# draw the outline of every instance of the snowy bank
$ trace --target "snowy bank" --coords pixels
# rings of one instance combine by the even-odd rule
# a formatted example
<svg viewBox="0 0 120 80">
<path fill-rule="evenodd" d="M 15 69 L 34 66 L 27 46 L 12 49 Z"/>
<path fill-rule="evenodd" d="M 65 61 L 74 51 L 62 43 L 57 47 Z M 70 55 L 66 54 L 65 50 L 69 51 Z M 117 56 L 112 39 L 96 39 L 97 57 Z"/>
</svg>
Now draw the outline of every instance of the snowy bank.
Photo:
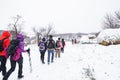
<svg viewBox="0 0 120 80">
<path fill-rule="evenodd" d="M 119 44 L 120 42 L 120 29 L 106 29 L 102 31 L 101 31 L 97 38 L 97 42 L 102 44 L 106 43 L 106 45 L 113 44 Z"/>
</svg>

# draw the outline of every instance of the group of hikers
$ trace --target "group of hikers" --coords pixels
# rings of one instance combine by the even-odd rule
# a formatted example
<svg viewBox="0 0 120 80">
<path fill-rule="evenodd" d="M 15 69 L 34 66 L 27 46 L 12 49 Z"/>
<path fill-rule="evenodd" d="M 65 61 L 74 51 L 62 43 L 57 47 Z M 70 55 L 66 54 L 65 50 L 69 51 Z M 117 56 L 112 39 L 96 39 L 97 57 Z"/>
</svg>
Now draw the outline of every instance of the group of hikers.
<svg viewBox="0 0 120 80">
<path fill-rule="evenodd" d="M 18 70 L 18 79 L 20 79 L 24 77 L 24 75 L 22 74 L 23 70 L 22 72 L 23 66 L 23 61 L 22 52 L 28 53 L 29 56 L 30 54 L 30 48 L 26 49 L 26 50 L 24 49 L 25 45 L 24 40 L 24 36 L 21 34 L 17 34 L 16 38 L 11 40 L 11 38 L 10 40 L 11 35 L 9 31 L 3 31 L 0 37 L 0 72 L 2 72 L 3 78 L 2 80 L 8 80 L 8 79 L 11 74 L 15 69 L 16 68 L 16 64 L 17 62 L 19 67 Z M 47 50 L 48 52 L 48 56 L 47 61 L 49 65 L 51 61 L 52 64 L 54 61 L 54 55 L 56 59 L 57 58 L 60 58 L 60 54 L 61 52 L 64 53 L 64 49 L 65 43 L 64 39 L 60 40 L 62 39 L 60 38 L 59 37 L 57 41 L 54 40 L 52 35 L 50 35 L 48 41 L 44 36 L 42 39 L 39 43 L 38 45 L 39 49 L 41 56 L 40 54 L 40 59 L 43 64 L 45 64 L 44 57 Z M 7 60 L 10 56 L 10 62 L 11 66 L 9 70 L 7 72 L 6 69 L 6 64 Z M 55 52 L 55 56 L 54 54 Z"/>
<path fill-rule="evenodd" d="M 1 36 L 0 37 L 0 63 L 1 61 L 0 68 L 0 72 L 2 72 L 3 78 L 3 80 L 8 80 L 8 79 L 11 74 L 15 69 L 16 68 L 16 64 L 17 62 L 19 66 L 18 73 L 18 77 L 19 79 L 24 77 L 24 75 L 22 75 L 23 61 L 22 52 L 28 52 L 29 54 L 30 49 L 24 50 L 24 36 L 21 34 L 17 34 L 16 39 L 10 40 L 10 37 L 11 35 L 9 31 L 3 31 Z M 9 70 L 7 72 L 6 70 L 6 66 L 7 58 L 10 57 L 10 62 L 11 66 Z"/>
<path fill-rule="evenodd" d="M 72 44 L 76 44 L 77 42 L 76 38 L 74 39 L 72 39 Z"/>
<path fill-rule="evenodd" d="M 40 54 L 40 59 L 43 64 L 45 64 L 44 60 L 44 56 L 46 52 L 47 50 L 48 52 L 48 54 L 47 61 L 49 65 L 51 61 L 52 64 L 54 61 L 54 55 L 56 59 L 57 58 L 60 58 L 61 54 L 60 56 L 61 52 L 64 53 L 65 42 L 64 39 L 58 38 L 58 40 L 54 41 L 56 40 L 54 40 L 52 35 L 50 35 L 48 40 L 47 41 L 45 37 L 42 38 L 42 39 L 39 43 L 38 45 L 39 49 L 41 56 Z M 55 56 L 54 54 L 55 52 Z"/>
</svg>

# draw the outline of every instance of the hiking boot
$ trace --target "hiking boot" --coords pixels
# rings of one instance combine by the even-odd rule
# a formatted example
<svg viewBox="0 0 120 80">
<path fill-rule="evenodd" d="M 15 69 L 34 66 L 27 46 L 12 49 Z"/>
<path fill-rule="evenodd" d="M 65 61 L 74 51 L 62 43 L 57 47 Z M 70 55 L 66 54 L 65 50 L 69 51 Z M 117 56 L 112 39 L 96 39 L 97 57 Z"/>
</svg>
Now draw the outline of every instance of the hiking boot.
<svg viewBox="0 0 120 80">
<path fill-rule="evenodd" d="M 18 77 L 19 79 L 24 77 L 24 75 L 19 75 Z"/>
<path fill-rule="evenodd" d="M 51 63 L 55 62 L 53 61 L 52 59 Z"/>
<path fill-rule="evenodd" d="M 1 75 L 5 76 L 6 72 L 7 71 L 1 73 L 3 74 Z"/>
<path fill-rule="evenodd" d="M 42 62 L 42 64 L 45 64 L 45 62 Z"/>
<path fill-rule="evenodd" d="M 7 80 L 4 76 L 2 80 Z"/>
</svg>

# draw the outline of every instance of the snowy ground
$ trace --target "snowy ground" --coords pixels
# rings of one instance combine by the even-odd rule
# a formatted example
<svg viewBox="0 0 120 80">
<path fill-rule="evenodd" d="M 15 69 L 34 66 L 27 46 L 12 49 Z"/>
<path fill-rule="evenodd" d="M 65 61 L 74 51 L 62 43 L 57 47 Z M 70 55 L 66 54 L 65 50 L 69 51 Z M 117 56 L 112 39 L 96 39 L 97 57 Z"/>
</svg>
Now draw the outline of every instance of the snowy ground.
<svg viewBox="0 0 120 80">
<path fill-rule="evenodd" d="M 65 53 L 62 53 L 60 58 L 55 59 L 54 62 L 49 65 L 47 63 L 47 54 L 46 52 L 45 59 L 46 64 L 42 64 L 40 61 L 40 56 L 37 45 L 29 45 L 28 47 L 32 48 L 31 49 L 32 68 L 33 69 L 32 73 L 30 73 L 29 66 L 29 59 L 27 54 L 25 52 L 23 55 L 24 59 L 23 70 L 24 78 L 21 80 L 120 80 L 120 45 L 118 45 L 104 46 L 96 44 L 79 44 L 73 45 L 69 42 L 67 42 L 66 45 L 65 49 Z M 16 69 L 9 78 L 8 80 L 17 80 L 18 65 L 16 65 Z M 8 70 L 10 66 L 9 60 L 8 58 L 7 65 L 7 70 Z M 0 73 L 0 80 L 2 80 L 2 76 Z"/>
</svg>

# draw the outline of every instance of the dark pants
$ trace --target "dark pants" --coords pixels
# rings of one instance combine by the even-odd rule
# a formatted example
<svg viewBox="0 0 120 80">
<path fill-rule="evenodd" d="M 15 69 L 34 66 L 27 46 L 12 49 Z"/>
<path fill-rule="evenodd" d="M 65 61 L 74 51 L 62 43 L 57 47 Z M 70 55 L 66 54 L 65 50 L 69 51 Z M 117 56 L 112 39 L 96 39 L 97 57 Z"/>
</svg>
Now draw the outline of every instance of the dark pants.
<svg viewBox="0 0 120 80">
<path fill-rule="evenodd" d="M 11 58 L 10 59 L 11 67 L 4 77 L 3 80 L 7 80 L 8 78 L 15 69 L 16 67 L 16 62 L 17 62 L 19 66 L 18 75 L 19 76 L 23 75 L 22 74 L 23 62 L 23 58 L 21 54 L 20 60 L 19 58 L 17 61 L 14 61 L 11 56 Z"/>
<path fill-rule="evenodd" d="M 45 51 L 40 51 L 41 56 L 40 57 L 41 62 L 42 60 L 42 63 L 44 63 L 44 59 Z"/>
<path fill-rule="evenodd" d="M 61 52 L 64 53 L 64 48 L 65 47 L 61 48 Z"/>
<path fill-rule="evenodd" d="M 6 73 L 6 63 L 7 59 L 3 56 L 0 56 L 0 60 L 1 64 L 0 67 L 0 71 L 2 71 L 2 72 L 3 77 Z"/>
</svg>

